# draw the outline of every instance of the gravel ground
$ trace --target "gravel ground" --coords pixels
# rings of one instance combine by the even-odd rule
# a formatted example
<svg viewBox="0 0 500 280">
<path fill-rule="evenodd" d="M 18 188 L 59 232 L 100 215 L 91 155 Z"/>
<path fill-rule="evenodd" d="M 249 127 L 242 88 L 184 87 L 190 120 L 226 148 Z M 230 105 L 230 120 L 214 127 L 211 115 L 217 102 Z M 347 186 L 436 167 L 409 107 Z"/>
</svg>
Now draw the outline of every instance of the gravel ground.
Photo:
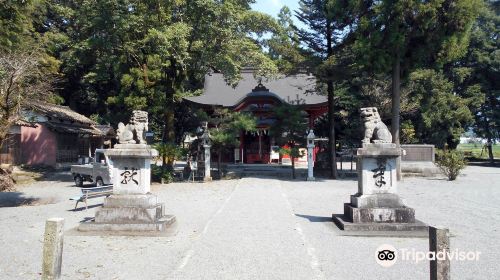
<svg viewBox="0 0 500 280">
<path fill-rule="evenodd" d="M 0 206 L 21 206 L 0 208 L 0 279 L 40 279 L 44 224 L 46 218 L 63 216 L 67 233 L 65 237 L 62 273 L 64 279 L 403 279 L 428 279 L 428 262 L 398 261 L 393 267 L 384 268 L 375 263 L 375 249 L 382 244 L 390 244 L 399 249 L 404 248 L 427 251 L 428 239 L 419 238 L 355 237 L 343 236 L 331 221 L 331 214 L 343 212 L 343 205 L 357 189 L 357 182 L 352 180 L 307 182 L 254 178 L 206 183 L 179 183 L 167 185 L 153 185 L 152 189 L 166 205 L 168 214 L 174 214 L 178 220 L 174 233 L 164 237 L 81 236 L 73 230 L 82 219 L 93 216 L 97 207 L 73 211 L 74 203 L 67 199 L 78 194 L 79 190 L 72 186 L 70 174 L 60 174 L 48 180 L 19 187 L 17 193 L 0 193 Z M 451 250 L 481 251 L 480 261 L 452 261 L 452 279 L 500 279 L 500 271 L 497 264 L 500 257 L 500 168 L 469 167 L 457 181 L 449 182 L 441 178 L 405 178 L 398 188 L 408 205 L 416 209 L 417 218 L 430 224 L 448 227 L 452 233 Z M 99 205 L 103 199 L 92 199 L 92 204 Z"/>
</svg>

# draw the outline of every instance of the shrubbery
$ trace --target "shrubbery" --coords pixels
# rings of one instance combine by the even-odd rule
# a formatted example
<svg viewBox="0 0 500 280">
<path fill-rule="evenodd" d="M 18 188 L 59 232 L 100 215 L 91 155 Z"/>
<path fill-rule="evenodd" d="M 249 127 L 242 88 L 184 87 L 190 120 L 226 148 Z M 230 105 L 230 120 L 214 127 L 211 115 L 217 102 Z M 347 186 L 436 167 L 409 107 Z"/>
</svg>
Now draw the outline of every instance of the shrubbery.
<svg viewBox="0 0 500 280">
<path fill-rule="evenodd" d="M 440 169 L 448 178 L 451 181 L 455 180 L 463 169 L 466 167 L 467 163 L 463 154 L 463 153 L 456 150 L 438 150 L 437 155 L 436 164 Z"/>
<path fill-rule="evenodd" d="M 151 180 L 154 182 L 160 182 L 168 184 L 168 183 L 172 183 L 174 180 L 174 175 L 172 174 L 172 170 L 168 170 L 168 168 L 162 171 L 162 167 L 154 164 L 152 165 L 151 166 Z"/>
<path fill-rule="evenodd" d="M 11 175 L 11 170 L 7 169 L 0 168 L 0 192 L 5 191 L 10 191 L 14 190 L 14 185 L 15 183 Z"/>
</svg>

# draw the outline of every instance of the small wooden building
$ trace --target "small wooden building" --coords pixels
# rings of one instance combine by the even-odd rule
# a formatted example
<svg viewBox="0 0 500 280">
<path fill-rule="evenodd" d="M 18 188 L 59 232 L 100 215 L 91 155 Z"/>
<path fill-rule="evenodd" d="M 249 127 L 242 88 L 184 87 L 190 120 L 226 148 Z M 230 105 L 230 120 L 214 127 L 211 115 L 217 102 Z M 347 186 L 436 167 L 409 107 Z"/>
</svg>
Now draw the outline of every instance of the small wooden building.
<svg viewBox="0 0 500 280">
<path fill-rule="evenodd" d="M 98 126 L 95 122 L 65 106 L 43 103 L 39 103 L 30 105 L 31 110 L 23 112 L 22 120 L 12 126 L 8 135 L 2 146 L 0 157 L 2 164 L 17 164 L 58 166 L 67 163 L 77 163 L 79 157 L 88 157 L 92 156 L 96 148 L 100 148 L 104 146 L 104 142 L 114 138 L 114 130 L 109 126 Z"/>
</svg>

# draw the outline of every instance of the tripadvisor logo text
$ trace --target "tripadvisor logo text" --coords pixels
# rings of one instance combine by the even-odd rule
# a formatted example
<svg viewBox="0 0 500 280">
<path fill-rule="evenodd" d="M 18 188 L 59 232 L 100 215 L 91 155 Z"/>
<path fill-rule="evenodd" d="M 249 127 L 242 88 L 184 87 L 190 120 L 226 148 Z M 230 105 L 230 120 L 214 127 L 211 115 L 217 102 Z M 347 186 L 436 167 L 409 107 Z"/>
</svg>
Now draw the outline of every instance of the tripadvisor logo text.
<svg viewBox="0 0 500 280">
<path fill-rule="evenodd" d="M 378 264 L 384 267 L 391 267 L 398 261 L 398 257 L 402 261 L 409 261 L 418 264 L 424 261 L 443 260 L 470 261 L 478 261 L 480 258 L 481 252 L 477 251 L 465 251 L 457 249 L 453 250 L 445 250 L 434 252 L 419 251 L 415 249 L 402 248 L 398 250 L 394 246 L 387 244 L 383 244 L 376 249 L 375 254 L 375 259 Z"/>
</svg>

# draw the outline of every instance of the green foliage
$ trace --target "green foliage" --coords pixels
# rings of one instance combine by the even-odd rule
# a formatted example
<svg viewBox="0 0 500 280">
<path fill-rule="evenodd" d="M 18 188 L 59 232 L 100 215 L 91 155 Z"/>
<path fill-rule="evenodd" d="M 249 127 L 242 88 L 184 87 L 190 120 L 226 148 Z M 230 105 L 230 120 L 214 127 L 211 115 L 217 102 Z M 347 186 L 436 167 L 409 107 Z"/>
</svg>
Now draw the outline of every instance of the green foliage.
<svg viewBox="0 0 500 280">
<path fill-rule="evenodd" d="M 165 162 L 170 163 L 174 161 L 175 160 L 184 158 L 187 154 L 187 150 L 178 146 L 178 145 L 171 143 L 157 143 L 153 145 L 153 148 L 157 150 L 160 158 L 165 160 Z"/>
<path fill-rule="evenodd" d="M 65 77 L 62 94 L 71 105 L 87 115 L 97 113 L 113 124 L 128 118 L 131 110 L 144 109 L 150 113 L 151 127 L 162 130 L 162 142 L 177 142 L 182 138 L 174 134 L 183 134 L 176 125 L 179 117 L 176 106 L 183 97 L 194 94 L 203 87 L 204 75 L 213 70 L 222 72 L 230 85 L 236 85 L 240 78 L 240 70 L 244 67 L 257 67 L 259 75 L 272 75 L 278 71 L 272 60 L 263 53 L 260 42 L 252 38 L 252 34 L 262 34 L 277 28 L 276 22 L 269 16 L 250 10 L 249 1 L 184 0 L 176 1 L 101 0 L 95 1 L 73 1 L 47 1 L 40 17 L 45 17 L 39 26 L 55 40 L 51 47 L 55 55 L 62 61 L 61 70 Z"/>
<path fill-rule="evenodd" d="M 174 180 L 174 176 L 172 171 L 170 170 L 165 171 L 161 166 L 153 165 L 151 165 L 151 173 L 152 181 L 157 182 L 161 182 L 167 184 L 172 183 Z"/>
<path fill-rule="evenodd" d="M 444 149 L 446 150 L 437 150 L 436 164 L 445 175 L 451 181 L 455 180 L 463 169 L 466 167 L 467 163 L 462 152 L 455 150 L 450 150 Z"/>
<path fill-rule="evenodd" d="M 221 168 L 222 152 L 230 149 L 238 145 L 240 143 L 237 139 L 242 131 L 247 131 L 249 132 L 256 131 L 257 121 L 253 115 L 247 113 L 235 112 L 225 109 L 218 109 L 208 121 L 212 128 L 210 128 L 210 139 L 211 139 L 213 148 L 218 152 L 218 159 L 217 163 L 221 179 L 223 176 Z"/>
<path fill-rule="evenodd" d="M 442 148 L 447 144 L 454 149 L 458 144 L 465 127 L 473 122 L 473 117 L 468 106 L 468 100 L 454 94 L 453 85 L 442 73 L 431 70 L 419 70 L 411 74 L 408 88 L 409 92 L 409 102 L 415 105 L 415 109 L 411 119 L 417 136 L 421 142 L 434 144 L 438 147 Z"/>
<path fill-rule="evenodd" d="M 410 121 L 404 121 L 401 126 L 401 143 L 404 144 L 414 144 L 418 142 L 416 135 L 415 129 L 413 125 Z"/>
<path fill-rule="evenodd" d="M 290 144 L 293 146 L 305 142 L 305 135 L 307 128 L 307 119 L 305 114 L 300 105 L 295 105 L 284 103 L 274 108 L 274 112 L 276 121 L 271 127 L 270 131 L 271 135 L 275 138 L 278 143 L 282 145 L 286 144 Z"/>
<path fill-rule="evenodd" d="M 6 0 L 1 2 L 0 9 L 0 52 L 10 51 L 23 47 L 27 43 L 23 41 L 31 39 L 32 23 L 30 17 L 35 5 L 33 0 L 26 1 Z"/>
<path fill-rule="evenodd" d="M 240 142 L 236 139 L 240 136 L 241 131 L 250 131 L 248 132 L 256 131 L 257 122 L 255 117 L 249 114 L 237 112 L 233 112 L 226 109 L 222 109 L 216 111 L 211 119 L 209 119 L 209 123 L 214 127 L 210 129 L 210 138 L 215 149 L 223 149 L 235 146 Z"/>
<path fill-rule="evenodd" d="M 499 53 L 500 43 L 498 39 L 498 35 L 500 31 L 500 5 L 498 1 L 496 2 L 486 2 L 482 9 L 479 17 L 472 29 L 470 45 L 464 58 L 459 61 L 458 66 L 453 69 L 456 87 L 456 91 L 462 96 L 481 96 L 471 109 L 474 114 L 475 122 L 473 126 L 473 130 L 477 135 L 490 141 L 500 138 L 500 82 L 498 78 L 500 75 L 500 57 Z M 492 152 L 489 159 L 493 161 Z"/>
<path fill-rule="evenodd" d="M 358 108 L 376 103 L 387 125 L 391 102 L 390 71 L 396 62 L 400 62 L 403 90 L 401 138 L 406 143 L 416 142 L 455 146 L 461 133 L 471 126 L 477 135 L 492 140 L 500 138 L 500 107 L 498 38 L 499 14 L 499 1 L 464 0 L 450 1 L 437 0 L 421 1 L 359 1 L 301 0 L 296 16 L 307 28 L 299 28 L 292 23 L 293 12 L 284 6 L 276 21 L 269 16 L 250 10 L 251 0 L 225 1 L 211 0 L 141 1 L 137 0 L 55 1 L 21 1 L 5 0 L 0 7 L 0 52 L 34 49 L 40 54 L 37 58 L 40 73 L 59 74 L 58 92 L 62 97 L 50 96 L 49 101 L 67 105 L 101 123 L 115 123 L 128 119 L 132 109 L 144 109 L 150 113 L 150 127 L 156 131 L 156 141 L 179 143 L 185 133 L 192 130 L 209 117 L 180 102 L 182 97 L 200 94 L 205 74 L 213 70 L 221 72 L 229 85 L 237 85 L 242 67 L 257 67 L 257 76 L 274 77 L 278 69 L 286 74 L 307 71 L 315 74 L 319 82 L 316 89 L 329 97 L 330 113 L 317 123 L 315 134 L 333 139 L 332 132 L 346 142 L 359 140 L 360 128 Z M 211 132 L 215 147 L 227 148 L 233 146 L 240 130 L 253 130 L 253 121 L 233 116 L 220 119 Z M 300 127 L 295 135 L 303 135 L 306 127 Z M 278 127 L 288 125 L 278 119 Z M 288 142 L 279 133 L 281 142 Z M 271 31 L 270 38 L 262 35 Z M 263 46 L 268 48 L 268 53 L 263 52 Z"/>
<path fill-rule="evenodd" d="M 356 1 L 360 6 L 356 7 L 353 17 L 360 21 L 354 34 L 356 39 L 354 43 L 354 50 L 361 58 L 357 61 L 376 72 L 390 72 L 395 61 L 401 59 L 403 72 L 426 65 L 431 61 L 440 65 L 457 59 L 464 55 L 468 45 L 472 26 L 480 8 L 481 0 L 464 0 L 452 1 L 432 0 L 430 1 L 374 1 L 367 5 L 362 2 Z"/>
<path fill-rule="evenodd" d="M 286 6 L 284 6 L 278 15 L 279 28 L 267 42 L 270 57 L 274 59 L 281 72 L 286 73 L 292 73 L 297 72 L 299 65 L 303 65 L 305 62 L 305 58 L 300 48 L 300 42 L 293 22 L 291 10 Z"/>
<path fill-rule="evenodd" d="M 280 153 L 286 154 L 290 155 L 292 166 L 292 178 L 295 178 L 295 160 L 293 160 L 299 156 L 298 146 L 306 141 L 307 120 L 304 112 L 302 109 L 301 105 L 295 105 L 284 103 L 274 108 L 274 112 L 276 121 L 271 127 L 270 134 L 280 145 L 288 145 L 289 149 L 280 149 Z"/>
</svg>

